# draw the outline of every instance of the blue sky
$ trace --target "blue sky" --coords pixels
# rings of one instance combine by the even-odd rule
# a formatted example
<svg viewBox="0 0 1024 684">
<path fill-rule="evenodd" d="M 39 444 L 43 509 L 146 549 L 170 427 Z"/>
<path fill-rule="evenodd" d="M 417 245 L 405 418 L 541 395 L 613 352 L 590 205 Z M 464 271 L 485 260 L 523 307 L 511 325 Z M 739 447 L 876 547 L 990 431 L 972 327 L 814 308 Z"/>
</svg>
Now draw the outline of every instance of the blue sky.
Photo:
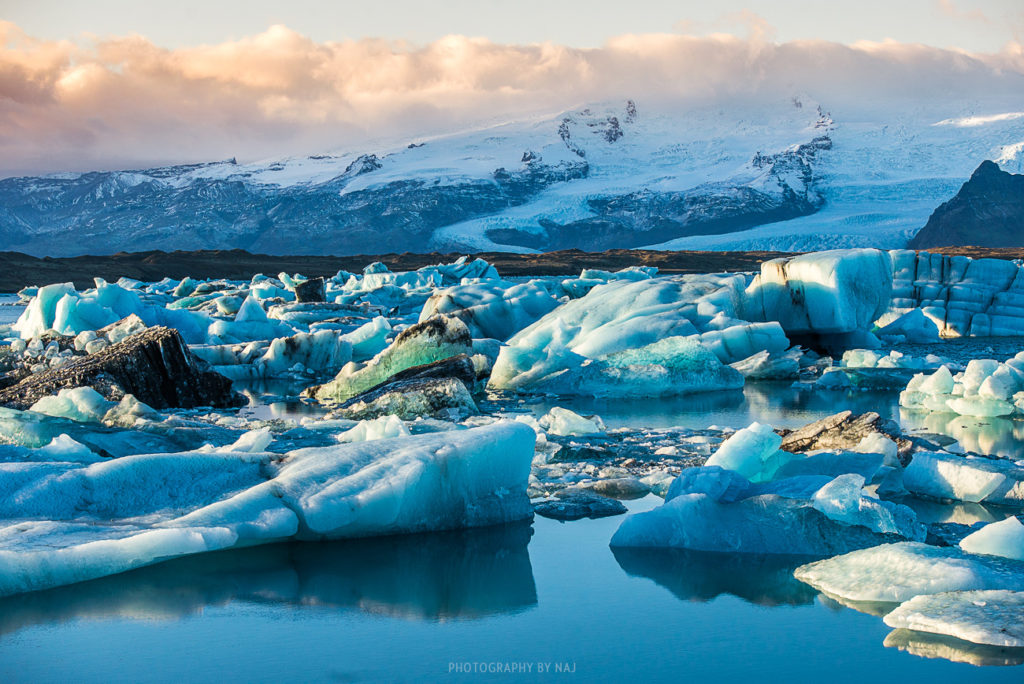
<svg viewBox="0 0 1024 684">
<path fill-rule="evenodd" d="M 295 0 L 180 0 L 160 3 L 131 0 L 0 0 L 0 17 L 14 23 L 33 36 L 46 39 L 79 39 L 88 33 L 101 37 L 141 34 L 158 45 L 170 48 L 234 40 L 260 32 L 274 24 L 284 24 L 318 42 L 372 37 L 404 40 L 423 45 L 450 34 L 484 37 L 498 43 L 522 44 L 549 41 L 574 47 L 597 47 L 618 34 L 678 32 L 699 35 L 720 32 L 745 35 L 754 27 L 778 42 L 813 39 L 850 43 L 861 40 L 880 41 L 885 39 L 979 52 L 995 52 L 1024 33 L 1024 4 L 1019 0 L 859 0 L 855 2 L 810 2 L 798 0 L 722 0 L 715 2 L 624 0 L 603 3 L 597 0 L 451 0 L 429 2 L 422 0 L 325 1 Z"/>
</svg>

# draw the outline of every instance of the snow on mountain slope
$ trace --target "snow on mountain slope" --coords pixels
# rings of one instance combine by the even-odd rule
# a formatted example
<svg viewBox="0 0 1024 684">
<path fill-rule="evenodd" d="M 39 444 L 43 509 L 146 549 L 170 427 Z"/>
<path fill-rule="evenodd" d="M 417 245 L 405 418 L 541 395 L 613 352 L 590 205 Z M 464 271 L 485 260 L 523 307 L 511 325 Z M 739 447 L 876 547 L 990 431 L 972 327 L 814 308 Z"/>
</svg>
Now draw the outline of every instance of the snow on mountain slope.
<svg viewBox="0 0 1024 684">
<path fill-rule="evenodd" d="M 459 249 L 532 251 L 564 248 L 767 249 L 798 250 L 851 246 L 902 247 L 985 158 L 994 159 L 1008 172 L 1024 168 L 1024 125 L 1019 96 L 1001 95 L 984 102 L 845 104 L 835 111 L 805 95 L 776 97 L 736 106 L 717 104 L 682 110 L 637 107 L 633 102 L 593 105 L 554 116 L 539 116 L 444 136 L 362 150 L 239 164 L 236 160 L 126 172 L 101 172 L 0 180 L 0 248 L 52 256 L 152 249 L 242 248 L 260 252 L 338 254 Z"/>
</svg>

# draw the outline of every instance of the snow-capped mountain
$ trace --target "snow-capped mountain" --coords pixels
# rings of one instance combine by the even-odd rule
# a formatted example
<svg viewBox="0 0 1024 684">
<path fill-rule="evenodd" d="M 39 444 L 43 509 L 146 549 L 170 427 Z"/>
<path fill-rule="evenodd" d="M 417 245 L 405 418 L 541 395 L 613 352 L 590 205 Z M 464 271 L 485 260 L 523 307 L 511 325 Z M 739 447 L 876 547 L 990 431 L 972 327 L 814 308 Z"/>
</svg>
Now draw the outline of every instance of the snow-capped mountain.
<svg viewBox="0 0 1024 684">
<path fill-rule="evenodd" d="M 0 181 L 0 249 L 55 256 L 153 249 L 243 248 L 254 252 L 290 254 L 345 254 L 445 250 L 545 250 L 567 248 L 769 249 L 800 250 L 839 246 L 903 247 L 939 204 L 950 198 L 982 159 L 994 159 L 1008 172 L 1024 169 L 1024 112 L 977 111 L 978 104 L 941 105 L 908 114 L 881 106 L 872 114 L 832 112 L 807 96 L 786 97 L 738 110 L 718 106 L 682 111 L 646 111 L 631 101 L 485 127 L 448 136 L 369 149 L 243 164 L 230 161 L 142 170 L 11 178 Z"/>
</svg>

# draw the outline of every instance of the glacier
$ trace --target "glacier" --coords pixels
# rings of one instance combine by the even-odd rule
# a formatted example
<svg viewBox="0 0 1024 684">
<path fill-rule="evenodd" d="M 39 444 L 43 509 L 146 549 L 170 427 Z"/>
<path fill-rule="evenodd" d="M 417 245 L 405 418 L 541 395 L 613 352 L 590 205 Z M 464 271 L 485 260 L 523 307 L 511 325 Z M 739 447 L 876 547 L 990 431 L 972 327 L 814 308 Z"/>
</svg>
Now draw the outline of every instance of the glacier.
<svg viewBox="0 0 1024 684">
<path fill-rule="evenodd" d="M 994 92 L 973 100 L 947 99 L 909 108 L 894 100 L 870 109 L 839 95 L 819 101 L 804 92 L 772 93 L 725 115 L 717 102 L 669 108 L 657 102 L 595 102 L 568 110 L 417 140 L 382 140 L 372 149 L 333 151 L 245 163 L 232 160 L 161 168 L 3 179 L 0 183 L 0 202 L 14 210 L 0 225 L 4 248 L 42 255 L 72 255 L 88 243 L 94 253 L 189 248 L 201 243 L 210 249 L 245 248 L 264 253 L 364 253 L 369 243 L 377 253 L 406 251 L 599 249 L 632 247 L 806 251 L 828 247 L 902 248 L 940 203 L 950 198 L 984 158 L 996 160 L 1004 170 L 1020 172 L 1024 125 L 1019 118 L 986 117 L 973 126 L 953 123 L 980 110 L 1016 111 L 1020 104 L 1007 94 Z M 76 230 L 82 240 L 64 240 L 68 229 Z"/>
</svg>

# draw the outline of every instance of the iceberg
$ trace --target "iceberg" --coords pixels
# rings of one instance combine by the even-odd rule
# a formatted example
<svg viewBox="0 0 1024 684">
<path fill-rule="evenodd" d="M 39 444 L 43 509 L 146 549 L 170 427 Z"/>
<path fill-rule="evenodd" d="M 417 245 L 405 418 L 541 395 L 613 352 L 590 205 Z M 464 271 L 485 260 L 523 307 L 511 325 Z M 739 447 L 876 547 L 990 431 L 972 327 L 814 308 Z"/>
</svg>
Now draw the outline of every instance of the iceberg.
<svg viewBox="0 0 1024 684">
<path fill-rule="evenodd" d="M 426 301 L 418 320 L 422 322 L 435 315 L 442 314 L 458 318 L 466 324 L 473 338 L 491 338 L 504 341 L 556 308 L 560 303 L 550 293 L 542 281 L 535 280 L 513 285 L 499 282 L 485 281 L 480 283 L 461 285 L 437 291 Z"/>
<path fill-rule="evenodd" d="M 53 284 L 39 288 L 27 307 L 12 328 L 23 340 L 38 339 L 51 330 L 63 335 L 75 336 L 86 331 L 98 331 L 134 314 L 148 326 L 166 326 L 176 328 L 189 344 L 205 343 L 213 319 L 203 313 L 165 308 L 162 303 L 143 302 L 137 293 L 97 278 L 95 288 L 79 293 L 71 283 Z"/>
<path fill-rule="evenodd" d="M 348 430 L 337 435 L 337 441 L 344 443 L 362 442 L 406 436 L 411 434 L 401 419 L 394 415 L 390 415 L 361 421 Z"/>
<path fill-rule="evenodd" d="M 1024 591 L 990 590 L 975 591 L 959 591 L 917 596 L 903 603 L 884 617 L 885 624 L 891 627 L 950 636 L 974 643 L 1014 648 L 1024 648 Z"/>
<path fill-rule="evenodd" d="M 891 260 L 888 253 L 875 249 L 849 249 L 816 252 L 764 262 L 759 273 L 745 290 L 742 310 L 745 319 L 752 321 L 777 321 L 788 334 L 837 334 L 867 331 L 889 306 L 893 279 Z"/>
<path fill-rule="evenodd" d="M 917 596 L 947 592 L 990 589 L 1019 589 L 1024 581 L 1024 564 L 999 558 L 969 554 L 955 547 L 939 547 L 913 541 L 878 545 L 801 566 L 793 572 L 797 578 L 830 595 L 847 601 L 869 603 L 901 603 Z"/>
<path fill-rule="evenodd" d="M 936 325 L 942 337 L 981 336 L 1014 336 L 1024 334 L 1024 277 L 1018 264 L 1013 261 L 987 258 L 974 259 L 964 256 L 948 256 L 910 250 L 890 251 L 893 264 L 893 295 L 891 313 L 899 314 L 918 309 Z"/>
<path fill-rule="evenodd" d="M 567 409 L 559 407 L 553 407 L 546 415 L 539 419 L 539 424 L 549 434 L 563 436 L 601 435 L 605 433 L 605 426 L 599 417 L 595 416 L 587 418 Z"/>
<path fill-rule="evenodd" d="M 664 547 L 708 551 L 772 554 L 830 555 L 898 539 L 924 540 L 925 530 L 908 507 L 872 499 L 862 492 L 863 478 L 856 475 L 845 475 L 832 479 L 821 476 L 802 476 L 754 484 L 737 472 L 713 464 L 697 468 L 685 469 L 670 487 L 663 505 L 650 511 L 629 516 L 613 536 L 612 547 Z"/>
<path fill-rule="evenodd" d="M 1023 412 L 1016 402 L 1019 392 L 1024 391 L 1024 352 L 1003 363 L 990 359 L 974 359 L 969 361 L 964 371 L 954 376 L 944 366 L 931 375 L 915 375 L 900 396 L 900 405 L 910 409 L 938 412 L 947 412 L 970 416 L 989 417 L 1007 416 Z"/>
<path fill-rule="evenodd" d="M 585 296 L 565 303 L 510 338 L 496 359 L 488 386 L 494 389 L 580 394 L 643 395 L 643 387 L 649 387 L 651 396 L 742 387 L 743 375 L 722 364 L 745 360 L 760 351 L 782 353 L 790 346 L 782 330 L 775 322 L 754 324 L 735 318 L 745 282 L 742 276 L 685 276 L 611 282 L 592 288 Z"/>
<path fill-rule="evenodd" d="M 695 550 L 763 554 L 832 555 L 875 545 L 892 540 L 892 536 L 858 525 L 853 526 L 831 519 L 805 499 L 788 498 L 774 494 L 760 494 L 732 503 L 721 503 L 705 493 L 680 494 L 656 509 L 627 517 L 611 539 L 611 547 L 665 547 Z"/>
<path fill-rule="evenodd" d="M 919 451 L 915 453 L 903 475 L 904 485 L 909 492 L 929 498 L 1022 507 L 1024 503 L 1024 468 L 1009 460 L 957 455 L 944 452 Z"/>
<path fill-rule="evenodd" d="M 999 522 L 991 522 L 963 538 L 959 544 L 960 548 L 970 553 L 998 556 L 1024 561 L 1024 526 L 1017 517 L 1011 516 Z"/>
<path fill-rule="evenodd" d="M 459 356 L 472 354 L 472 340 L 465 324 L 459 319 L 440 315 L 411 326 L 398 335 L 392 344 L 362 365 L 352 363 L 346 364 L 332 381 L 307 391 L 314 397 L 323 401 L 343 402 L 380 385 L 396 374 L 411 368 Z"/>
<path fill-rule="evenodd" d="M 735 471 L 752 482 L 763 482 L 772 480 L 776 472 L 789 461 L 797 457 L 779 448 L 782 443 L 782 437 L 776 434 L 771 426 L 754 422 L 748 427 L 738 431 L 728 438 L 706 462 L 705 466 L 716 466 L 729 470 Z"/>
<path fill-rule="evenodd" d="M 921 308 L 915 308 L 897 317 L 883 326 L 877 328 L 873 331 L 875 335 L 884 338 L 896 338 L 901 341 L 917 344 L 924 344 L 938 342 L 940 338 L 939 329 L 935 322 L 925 314 Z"/>
<path fill-rule="evenodd" d="M 526 490 L 535 441 L 534 430 L 521 423 L 506 421 L 478 428 L 295 450 L 282 456 L 254 451 L 206 451 L 130 456 L 99 463 L 0 463 L 0 514 L 7 522 L 0 530 L 0 596 L 96 578 L 183 555 L 294 538 L 302 540 L 337 539 L 493 525 L 531 517 L 532 511 Z M 266 445 L 259 434 L 243 438 L 251 449 Z"/>
</svg>

